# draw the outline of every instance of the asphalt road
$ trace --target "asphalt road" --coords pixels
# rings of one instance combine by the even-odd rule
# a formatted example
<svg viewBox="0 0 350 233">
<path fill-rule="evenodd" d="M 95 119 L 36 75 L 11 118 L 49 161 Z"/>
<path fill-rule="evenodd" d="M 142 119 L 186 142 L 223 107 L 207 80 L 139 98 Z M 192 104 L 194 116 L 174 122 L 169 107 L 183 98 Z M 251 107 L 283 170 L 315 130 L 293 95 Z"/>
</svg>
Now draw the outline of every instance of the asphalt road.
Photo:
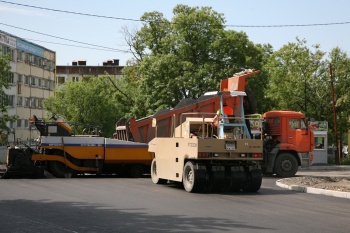
<svg viewBox="0 0 350 233">
<path fill-rule="evenodd" d="M 275 183 L 278 178 L 270 177 L 263 179 L 263 185 L 258 193 L 194 194 L 188 193 L 171 185 L 154 185 L 149 178 L 132 179 L 120 178 L 86 178 L 64 179 L 0 179 L 0 232 L 130 232 L 255 232 L 318 232 L 349 232 L 350 226 L 350 201 L 346 199 L 295 192 L 277 187 Z"/>
</svg>

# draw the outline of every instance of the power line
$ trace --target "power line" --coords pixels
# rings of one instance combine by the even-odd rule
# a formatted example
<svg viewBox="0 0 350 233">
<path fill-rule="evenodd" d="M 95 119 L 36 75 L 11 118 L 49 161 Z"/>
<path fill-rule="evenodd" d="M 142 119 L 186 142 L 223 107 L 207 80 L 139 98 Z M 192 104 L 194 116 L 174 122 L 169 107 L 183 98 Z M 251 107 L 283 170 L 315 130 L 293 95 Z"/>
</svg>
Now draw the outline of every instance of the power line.
<svg viewBox="0 0 350 233">
<path fill-rule="evenodd" d="M 55 38 L 72 42 L 83 44 L 100 48 L 116 51 L 117 52 L 130 53 L 130 51 L 125 50 L 121 50 L 113 48 L 103 46 L 87 43 L 74 40 L 64 38 L 56 36 L 50 35 L 43 33 L 34 31 L 27 29 L 2 23 L 0 23 L 2 25 L 27 31 L 34 33 L 51 37 Z"/>
<path fill-rule="evenodd" d="M 106 16 L 91 14 L 76 12 L 68 11 L 64 10 L 60 10 L 48 8 L 41 7 L 29 5 L 16 3 L 5 1 L 0 1 L 1 2 L 9 4 L 21 6 L 33 8 L 44 10 L 53 11 L 63 13 L 75 14 L 80 15 L 94 17 L 104 18 L 111 19 L 122 20 L 129 21 L 133 21 L 144 22 L 141 20 L 131 19 Z"/>
<path fill-rule="evenodd" d="M 113 49 L 114 50 L 108 49 L 103 49 L 88 47 L 75 45 L 67 44 L 60 43 L 54 42 L 45 41 L 41 40 L 32 39 L 26 38 L 22 38 L 29 41 L 36 41 L 44 43 L 54 44 L 68 46 L 72 47 L 81 48 L 96 50 L 104 51 L 117 52 Z"/>
<path fill-rule="evenodd" d="M 63 13 L 73 14 L 86 16 L 110 19 L 119 20 L 129 21 L 142 22 L 149 22 L 151 21 L 133 19 L 117 17 L 107 16 L 92 14 L 77 12 L 47 8 L 30 5 L 22 4 L 6 1 L 4 1 L 0 0 L 0 2 L 15 5 L 44 10 L 53 11 Z M 295 24 L 273 25 L 232 25 L 228 24 L 220 25 L 221 26 L 228 27 L 249 28 L 258 28 L 289 27 L 306 27 L 323 26 L 342 25 L 346 24 L 350 24 L 350 22 L 346 21 L 344 22 L 323 23 L 305 24 Z M 210 25 L 213 26 L 219 26 L 217 25 Z"/>
</svg>

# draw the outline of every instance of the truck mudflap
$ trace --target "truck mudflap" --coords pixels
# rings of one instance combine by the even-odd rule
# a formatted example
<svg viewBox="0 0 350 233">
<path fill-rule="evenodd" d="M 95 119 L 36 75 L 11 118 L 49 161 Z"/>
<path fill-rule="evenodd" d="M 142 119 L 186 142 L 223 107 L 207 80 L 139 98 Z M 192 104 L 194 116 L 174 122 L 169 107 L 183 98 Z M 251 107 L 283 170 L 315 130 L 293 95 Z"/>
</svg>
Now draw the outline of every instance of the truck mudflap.
<svg viewBox="0 0 350 233">
<path fill-rule="evenodd" d="M 21 178 L 25 177 L 36 178 L 43 178 L 44 176 L 44 167 L 40 165 L 34 163 L 31 159 L 31 155 L 33 150 L 29 147 L 25 147 L 27 148 L 9 148 L 7 154 L 7 166 L 6 170 L 2 176 L 1 178 Z"/>
</svg>

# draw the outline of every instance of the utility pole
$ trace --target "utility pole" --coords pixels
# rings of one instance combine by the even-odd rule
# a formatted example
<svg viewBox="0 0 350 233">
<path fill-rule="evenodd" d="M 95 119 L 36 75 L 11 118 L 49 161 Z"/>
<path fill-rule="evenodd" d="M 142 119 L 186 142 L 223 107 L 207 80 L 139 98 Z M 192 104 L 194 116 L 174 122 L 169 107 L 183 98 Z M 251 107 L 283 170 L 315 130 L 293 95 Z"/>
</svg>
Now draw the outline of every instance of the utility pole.
<svg viewBox="0 0 350 233">
<path fill-rule="evenodd" d="M 332 105 L 334 121 L 334 130 L 335 134 L 336 148 L 337 148 L 335 156 L 335 161 L 336 165 L 340 165 L 340 153 L 341 153 L 339 144 L 337 128 L 336 112 L 335 103 L 334 94 L 333 77 L 332 64 L 329 65 L 330 73 L 330 82 L 331 86 L 332 100 Z"/>
</svg>

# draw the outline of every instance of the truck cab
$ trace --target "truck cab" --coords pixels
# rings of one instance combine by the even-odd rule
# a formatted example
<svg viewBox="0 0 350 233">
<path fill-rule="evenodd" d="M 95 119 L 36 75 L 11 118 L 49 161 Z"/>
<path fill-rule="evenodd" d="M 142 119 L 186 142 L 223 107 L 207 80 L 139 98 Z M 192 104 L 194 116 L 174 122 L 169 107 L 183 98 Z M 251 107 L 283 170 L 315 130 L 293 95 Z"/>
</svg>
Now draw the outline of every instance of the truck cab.
<svg viewBox="0 0 350 233">
<path fill-rule="evenodd" d="M 311 151 L 314 149 L 314 137 L 313 133 L 308 125 L 305 115 L 301 112 L 287 111 L 272 111 L 264 113 L 265 125 L 263 131 L 266 153 L 265 159 L 266 171 L 268 173 L 275 173 L 279 176 L 283 177 L 294 176 L 297 171 L 298 166 L 305 167 L 311 166 L 313 158 Z"/>
</svg>

